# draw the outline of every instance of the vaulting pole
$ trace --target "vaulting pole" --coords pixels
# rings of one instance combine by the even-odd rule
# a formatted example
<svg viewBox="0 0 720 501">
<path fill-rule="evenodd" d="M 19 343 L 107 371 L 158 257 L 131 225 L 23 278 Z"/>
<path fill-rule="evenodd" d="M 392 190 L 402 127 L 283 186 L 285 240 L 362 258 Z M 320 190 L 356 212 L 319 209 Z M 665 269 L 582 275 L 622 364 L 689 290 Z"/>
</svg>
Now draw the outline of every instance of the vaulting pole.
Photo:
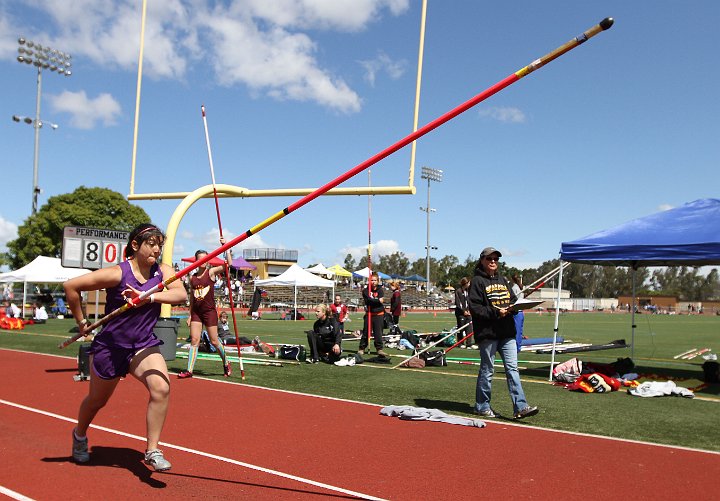
<svg viewBox="0 0 720 501">
<path fill-rule="evenodd" d="M 453 328 L 445 335 L 440 339 L 430 344 L 420 351 L 405 359 L 400 363 L 390 368 L 395 369 L 402 366 L 407 363 L 410 359 L 418 357 L 422 354 L 434 347 L 448 338 L 453 335 L 462 331 L 472 324 L 466 324 L 459 328 Z"/>
<path fill-rule="evenodd" d="M 599 33 L 610 28 L 615 21 L 611 18 L 606 18 L 599 23 L 563 45 L 512 74 L 482 92 L 439 117 L 326 184 L 317 189 L 238 236 L 175 274 L 171 277 L 145 292 L 86 328 L 86 330 L 92 330 L 127 310 L 147 300 L 151 294 L 161 290 L 205 263 L 305 205 L 363 171 L 478 104 L 505 88 L 590 39 Z M 62 342 L 59 347 L 63 348 L 80 338 L 80 335 Z"/>
<path fill-rule="evenodd" d="M 555 314 L 551 360 L 549 377 L 549 381 L 552 381 L 552 376 L 555 365 L 556 345 L 557 345 L 559 321 L 562 284 L 564 266 L 563 268 L 562 261 L 560 261 L 561 265 L 559 268 L 559 274 L 557 296 L 555 308 Z"/>
<path fill-rule="evenodd" d="M 562 262 L 560 266 L 552 270 L 545 275 L 539 278 L 526 287 L 522 290 L 522 294 L 526 297 L 534 292 L 540 288 L 547 283 L 547 281 L 552 279 L 561 272 L 561 266 L 564 271 L 571 263 L 569 262 Z"/>
<path fill-rule="evenodd" d="M 460 345 L 466 341 L 469 338 L 474 335 L 474 331 L 470 330 L 472 331 L 466 334 L 461 338 L 458 334 L 458 340 L 451 346 L 445 350 L 444 349 L 445 353 L 447 353 L 456 347 Z M 472 325 L 471 321 L 470 323 L 465 325 Z"/>
<path fill-rule="evenodd" d="M 368 237 L 367 260 L 368 275 L 367 280 L 367 290 L 368 298 L 372 298 L 372 285 L 371 281 L 372 277 L 372 213 L 372 195 L 368 193 Z M 365 305 L 366 319 L 366 326 L 368 342 L 367 348 L 370 349 L 370 343 L 373 338 L 372 327 L 372 316 L 368 304 Z M 368 187 L 371 187 L 371 169 L 368 169 Z M 378 282 L 378 289 L 380 286 Z"/>
<path fill-rule="evenodd" d="M 239 365 L 241 373 L 241 379 L 245 381 L 245 374 L 242 353 L 240 343 L 232 288 L 230 282 L 230 268 L 226 260 L 224 264 L 225 268 L 226 281 L 226 285 L 228 292 L 233 325 L 238 353 Z M 217 193 L 213 162 L 208 130 L 206 114 L 204 105 L 202 105 L 201 110 L 203 122 L 212 182 L 216 210 L 220 239 L 223 240 L 223 232 L 219 206 L 218 194 Z"/>
</svg>

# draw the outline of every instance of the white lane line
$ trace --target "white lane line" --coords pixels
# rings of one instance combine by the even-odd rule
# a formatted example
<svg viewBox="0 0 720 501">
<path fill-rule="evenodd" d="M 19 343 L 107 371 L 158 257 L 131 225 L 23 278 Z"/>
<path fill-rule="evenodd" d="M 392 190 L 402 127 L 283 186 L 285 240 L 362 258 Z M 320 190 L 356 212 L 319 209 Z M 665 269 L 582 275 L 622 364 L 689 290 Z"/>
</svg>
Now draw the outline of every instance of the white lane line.
<svg viewBox="0 0 720 501">
<path fill-rule="evenodd" d="M 0 493 L 12 499 L 20 501 L 34 501 L 33 498 L 30 498 L 11 490 L 4 487 L 0 485 Z"/>
<path fill-rule="evenodd" d="M 272 475 L 288 479 L 333 491 L 354 496 L 363 499 L 378 501 L 386 501 L 381 498 L 304 478 L 294 475 L 270 469 L 217 455 L 164 442 L 159 442 L 163 447 L 173 449 L 224 462 L 240 466 Z M 0 403 L 12 407 L 50 417 L 67 422 L 76 423 L 75 419 L 53 413 L 39 409 L 0 399 Z M 92 424 L 91 428 L 140 441 L 145 442 L 147 438 L 109 428 Z"/>
</svg>

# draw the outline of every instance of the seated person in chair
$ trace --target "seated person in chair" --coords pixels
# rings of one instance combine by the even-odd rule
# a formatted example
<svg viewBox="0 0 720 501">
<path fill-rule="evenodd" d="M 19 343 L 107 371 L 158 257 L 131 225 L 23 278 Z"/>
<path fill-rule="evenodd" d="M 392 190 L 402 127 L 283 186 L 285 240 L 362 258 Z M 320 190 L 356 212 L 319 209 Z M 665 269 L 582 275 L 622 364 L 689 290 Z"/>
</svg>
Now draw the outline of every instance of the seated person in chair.
<svg viewBox="0 0 720 501">
<path fill-rule="evenodd" d="M 310 348 L 310 357 L 307 359 L 308 363 L 317 363 L 320 359 L 332 363 L 340 359 L 342 332 L 336 318 L 332 314 L 330 308 L 325 304 L 318 304 L 315 309 L 317 319 L 313 326 L 313 330 L 307 332 L 308 343 Z"/>
<path fill-rule="evenodd" d="M 218 336 L 221 342 L 226 345 L 236 343 L 236 338 L 234 333 L 231 329 L 229 323 L 229 317 L 227 312 L 224 311 L 219 314 L 218 332 Z"/>
<path fill-rule="evenodd" d="M 7 309 L 7 316 L 15 318 L 21 318 L 22 316 L 22 312 L 20 308 L 14 303 L 10 302 Z"/>
<path fill-rule="evenodd" d="M 34 310 L 33 321 L 36 323 L 45 323 L 48 319 L 48 315 L 43 304 L 36 302 L 34 306 Z"/>
<path fill-rule="evenodd" d="M 55 306 L 53 306 L 51 310 L 53 314 L 57 315 L 55 316 L 62 315 L 67 315 L 67 308 L 65 302 L 63 298 L 58 298 Z"/>
</svg>

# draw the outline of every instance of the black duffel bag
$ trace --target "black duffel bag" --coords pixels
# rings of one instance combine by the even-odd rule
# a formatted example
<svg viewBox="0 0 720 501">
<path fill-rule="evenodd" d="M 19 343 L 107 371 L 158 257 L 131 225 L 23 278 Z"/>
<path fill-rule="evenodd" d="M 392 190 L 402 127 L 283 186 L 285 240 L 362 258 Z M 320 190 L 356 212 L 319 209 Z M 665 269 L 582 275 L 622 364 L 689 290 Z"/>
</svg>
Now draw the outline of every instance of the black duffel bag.
<svg viewBox="0 0 720 501">
<path fill-rule="evenodd" d="M 425 366 L 447 366 L 446 355 L 444 350 L 431 350 L 425 352 L 420 355 L 421 358 L 425 360 Z"/>
<path fill-rule="evenodd" d="M 281 345 L 279 348 L 279 358 L 283 359 L 301 361 L 306 361 L 306 351 L 304 345 Z"/>
</svg>

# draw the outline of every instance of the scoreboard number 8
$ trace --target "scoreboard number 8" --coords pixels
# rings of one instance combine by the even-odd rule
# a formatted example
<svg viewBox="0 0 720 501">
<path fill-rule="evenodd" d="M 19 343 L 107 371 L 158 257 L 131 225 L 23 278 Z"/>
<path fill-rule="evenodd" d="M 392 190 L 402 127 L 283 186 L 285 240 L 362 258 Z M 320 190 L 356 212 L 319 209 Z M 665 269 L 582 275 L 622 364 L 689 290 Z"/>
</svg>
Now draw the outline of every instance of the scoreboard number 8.
<svg viewBox="0 0 720 501">
<path fill-rule="evenodd" d="M 100 242 L 96 241 L 85 241 L 85 247 L 83 263 L 83 267 L 93 269 L 99 268 L 101 266 L 100 259 Z"/>
</svg>

